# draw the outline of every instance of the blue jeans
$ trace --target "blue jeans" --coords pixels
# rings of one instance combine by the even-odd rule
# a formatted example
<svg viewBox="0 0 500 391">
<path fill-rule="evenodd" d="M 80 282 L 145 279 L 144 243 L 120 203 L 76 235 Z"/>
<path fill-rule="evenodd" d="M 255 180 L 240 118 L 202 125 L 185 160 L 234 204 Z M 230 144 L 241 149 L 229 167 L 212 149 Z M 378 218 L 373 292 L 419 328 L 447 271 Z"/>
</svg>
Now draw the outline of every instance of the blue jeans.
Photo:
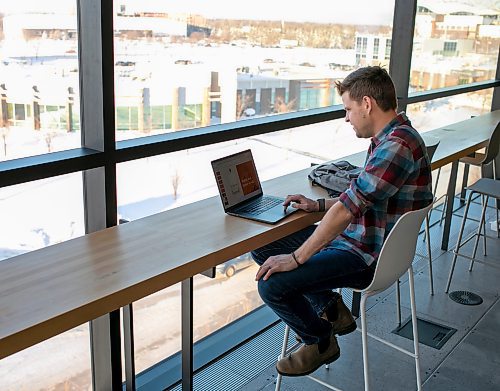
<svg viewBox="0 0 500 391">
<path fill-rule="evenodd" d="M 371 282 L 375 268 L 367 265 L 361 257 L 353 253 L 331 247 L 325 247 L 297 269 L 291 271 L 272 274 L 266 282 L 261 278 L 258 282 L 258 291 L 263 301 L 287 324 L 299 335 L 306 344 L 313 344 L 330 337 L 331 329 L 331 324 L 320 316 L 327 307 L 337 299 L 332 289 L 347 287 L 362 289 L 368 286 Z M 300 247 L 314 231 L 317 226 L 311 226 L 256 250 L 252 251 L 252 257 L 260 266 L 269 256 L 281 254 L 288 254 Z"/>
</svg>

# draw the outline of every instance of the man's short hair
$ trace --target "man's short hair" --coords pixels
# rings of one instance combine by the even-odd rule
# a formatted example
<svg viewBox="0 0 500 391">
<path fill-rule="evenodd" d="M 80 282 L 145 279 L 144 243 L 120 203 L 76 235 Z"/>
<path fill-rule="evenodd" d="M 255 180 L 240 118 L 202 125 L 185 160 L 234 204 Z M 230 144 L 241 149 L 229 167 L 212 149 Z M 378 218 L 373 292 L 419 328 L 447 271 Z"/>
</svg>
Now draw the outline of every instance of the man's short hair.
<svg viewBox="0 0 500 391">
<path fill-rule="evenodd" d="M 360 68 L 352 72 L 342 81 L 335 82 L 338 93 L 341 95 L 346 92 L 349 92 L 349 98 L 361 104 L 363 96 L 368 96 L 374 99 L 377 103 L 381 110 L 385 112 L 391 109 L 395 110 L 397 107 L 397 101 L 394 83 L 386 70 L 379 66 L 370 66 Z"/>
</svg>

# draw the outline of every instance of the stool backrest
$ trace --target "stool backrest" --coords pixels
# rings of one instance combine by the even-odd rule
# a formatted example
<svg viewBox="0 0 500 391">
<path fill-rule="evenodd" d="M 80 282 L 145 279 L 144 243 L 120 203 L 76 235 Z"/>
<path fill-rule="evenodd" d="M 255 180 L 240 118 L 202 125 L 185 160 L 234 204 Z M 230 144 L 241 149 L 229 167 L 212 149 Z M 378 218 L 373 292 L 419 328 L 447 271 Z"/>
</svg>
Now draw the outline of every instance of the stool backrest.
<svg viewBox="0 0 500 391">
<path fill-rule="evenodd" d="M 438 141 L 432 144 L 426 145 L 427 155 L 428 153 L 429 159 L 432 163 L 432 160 L 433 156 L 436 151 L 436 150 L 439 145 L 440 141 L 439 139 Z"/>
<path fill-rule="evenodd" d="M 374 276 L 370 285 L 361 291 L 381 291 L 386 289 L 391 285 L 407 271 L 411 265 L 415 256 L 416 244 L 420 228 L 425 217 L 432 207 L 432 203 L 426 207 L 419 210 L 407 212 L 400 217 L 387 237 L 382 248 L 377 264 Z"/>
<path fill-rule="evenodd" d="M 488 145 L 486 149 L 485 159 L 480 163 L 482 164 L 487 164 L 494 160 L 498 154 L 499 153 L 500 145 L 500 122 L 499 122 L 496 127 L 493 131 L 490 137 Z"/>
</svg>

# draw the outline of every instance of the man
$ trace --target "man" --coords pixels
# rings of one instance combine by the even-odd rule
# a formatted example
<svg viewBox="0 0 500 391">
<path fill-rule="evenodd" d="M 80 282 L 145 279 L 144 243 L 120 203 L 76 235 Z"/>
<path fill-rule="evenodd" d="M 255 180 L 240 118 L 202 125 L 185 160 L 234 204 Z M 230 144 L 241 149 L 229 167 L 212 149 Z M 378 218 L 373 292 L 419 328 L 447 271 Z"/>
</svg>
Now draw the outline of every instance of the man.
<svg viewBox="0 0 500 391">
<path fill-rule="evenodd" d="M 356 330 L 355 321 L 339 295 L 331 290 L 340 287 L 365 288 L 370 284 L 384 240 L 400 216 L 408 211 L 423 208 L 432 201 L 430 162 L 422 139 L 403 112 L 398 115 L 394 84 L 385 69 L 376 66 L 357 69 L 335 86 L 342 98 L 346 113 L 345 120 L 352 125 L 358 138 L 372 138 L 365 166 L 358 178 L 352 181 L 350 187 L 337 198 L 317 201 L 309 199 L 302 195 L 288 195 L 284 203 L 285 208 L 291 204 L 307 212 L 327 211 L 319 225 L 310 227 L 252 252 L 253 258 L 260 266 L 256 276 L 259 293 L 266 304 L 293 329 L 304 343 L 297 351 L 279 361 L 276 366 L 279 373 L 286 376 L 299 376 L 311 373 L 324 364 L 333 362 L 341 355 L 335 335 L 342 335 Z"/>
</svg>

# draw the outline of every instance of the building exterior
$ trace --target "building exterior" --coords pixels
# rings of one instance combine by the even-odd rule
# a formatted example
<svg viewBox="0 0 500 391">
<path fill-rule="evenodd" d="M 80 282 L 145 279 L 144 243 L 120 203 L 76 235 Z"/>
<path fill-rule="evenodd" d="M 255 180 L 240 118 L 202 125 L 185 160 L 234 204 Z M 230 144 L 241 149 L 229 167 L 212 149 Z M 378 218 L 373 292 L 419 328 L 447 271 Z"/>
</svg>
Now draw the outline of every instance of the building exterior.
<svg viewBox="0 0 500 391">
<path fill-rule="evenodd" d="M 415 32 L 413 44 L 413 57 L 410 85 L 414 90 L 425 90 L 453 86 L 487 80 L 494 79 L 496 67 L 495 63 L 500 43 L 500 27 L 496 11 L 478 8 L 456 3 L 440 3 L 429 1 L 420 1 L 415 20 Z M 391 36 L 366 34 L 357 34 L 355 48 L 356 54 L 356 65 L 372 65 L 379 64 L 386 65 L 390 56 L 391 42 Z"/>
<path fill-rule="evenodd" d="M 195 33 L 200 33 L 206 36 L 210 35 L 211 31 L 206 25 L 206 19 L 196 15 L 171 15 L 164 13 L 133 12 L 135 13 L 118 12 L 114 21 L 115 35 L 128 38 L 173 36 L 188 37 Z M 22 13 L 4 16 L 3 23 L 4 38 L 7 43 L 12 42 L 27 41 L 39 38 L 47 38 L 69 40 L 76 40 L 76 26 L 74 14 L 30 13 Z"/>
<path fill-rule="evenodd" d="M 360 66 L 367 65 L 387 65 L 390 58 L 391 46 L 391 37 L 386 35 L 360 34 L 356 34 L 355 53 L 356 51 L 356 65 Z"/>
</svg>

